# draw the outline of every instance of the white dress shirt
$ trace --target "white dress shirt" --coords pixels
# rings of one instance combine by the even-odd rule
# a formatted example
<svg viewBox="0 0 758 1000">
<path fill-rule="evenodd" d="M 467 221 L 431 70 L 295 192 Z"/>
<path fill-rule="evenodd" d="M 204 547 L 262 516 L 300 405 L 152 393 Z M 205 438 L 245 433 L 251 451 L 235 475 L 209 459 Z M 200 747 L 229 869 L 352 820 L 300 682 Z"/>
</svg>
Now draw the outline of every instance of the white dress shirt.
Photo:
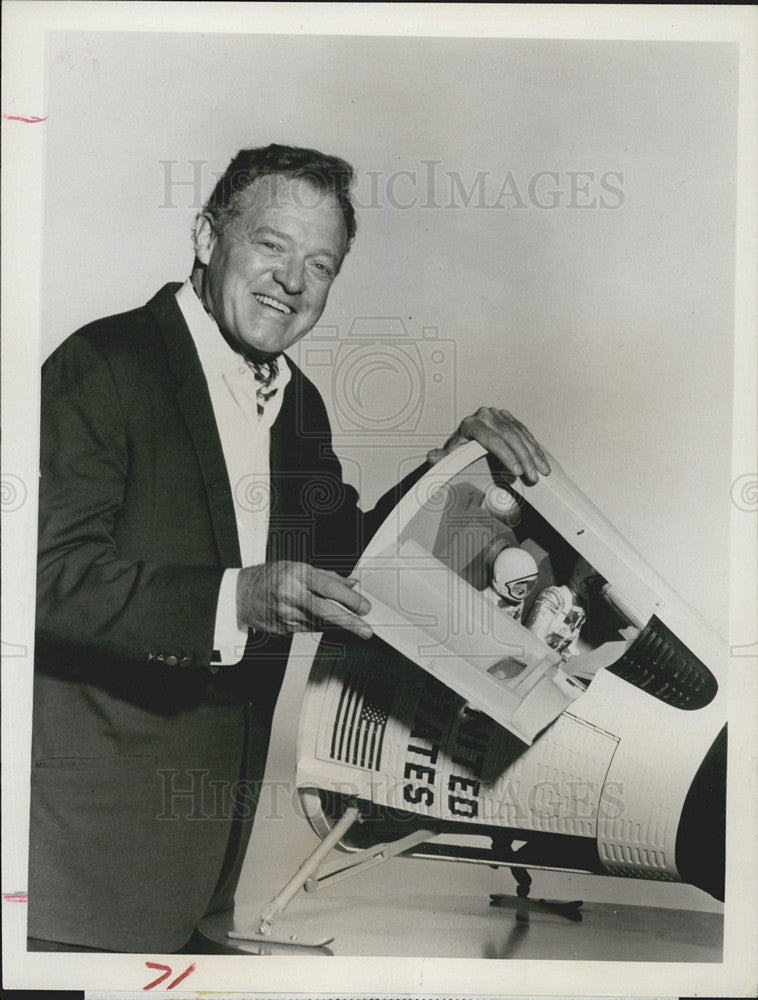
<svg viewBox="0 0 758 1000">
<path fill-rule="evenodd" d="M 262 415 L 258 414 L 257 384 L 254 375 L 241 356 L 230 347 L 212 317 L 208 315 L 189 278 L 176 293 L 176 299 L 194 342 L 208 386 L 232 492 L 242 566 L 257 565 L 265 562 L 269 522 L 269 449 L 270 429 L 281 408 L 284 391 L 292 373 L 283 354 L 278 357 L 278 373 L 270 387 L 278 390 L 264 403 Z M 220 651 L 222 664 L 236 663 L 242 658 L 248 634 L 247 628 L 238 626 L 236 609 L 236 588 L 239 568 L 224 571 L 219 594 L 214 632 L 214 650 Z"/>
</svg>

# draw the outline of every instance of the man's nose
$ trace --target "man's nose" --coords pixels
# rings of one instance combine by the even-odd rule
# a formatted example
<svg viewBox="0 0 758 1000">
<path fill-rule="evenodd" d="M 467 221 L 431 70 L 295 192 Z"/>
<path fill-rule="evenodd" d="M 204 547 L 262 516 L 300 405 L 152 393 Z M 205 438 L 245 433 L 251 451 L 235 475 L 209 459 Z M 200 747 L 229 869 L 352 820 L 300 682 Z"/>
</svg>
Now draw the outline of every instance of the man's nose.
<svg viewBox="0 0 758 1000">
<path fill-rule="evenodd" d="M 290 295 L 295 295 L 300 293 L 304 290 L 305 278 L 305 273 L 304 262 L 293 257 L 281 262 L 275 269 L 273 275 L 278 284 Z"/>
</svg>

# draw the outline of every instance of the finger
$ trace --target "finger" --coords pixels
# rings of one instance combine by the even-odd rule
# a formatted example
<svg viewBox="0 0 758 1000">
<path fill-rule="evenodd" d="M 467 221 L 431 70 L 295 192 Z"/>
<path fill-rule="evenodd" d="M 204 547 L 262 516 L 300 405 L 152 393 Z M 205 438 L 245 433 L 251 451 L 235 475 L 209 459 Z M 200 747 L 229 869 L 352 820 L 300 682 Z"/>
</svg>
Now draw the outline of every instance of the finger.
<svg viewBox="0 0 758 1000">
<path fill-rule="evenodd" d="M 506 410 L 499 410 L 499 414 L 516 428 L 520 433 L 532 452 L 533 458 L 537 461 L 538 465 L 542 464 L 549 471 L 549 462 L 546 454 L 541 446 L 527 426 L 522 423 Z"/>
<path fill-rule="evenodd" d="M 268 630 L 275 634 L 290 634 L 296 632 L 313 631 L 313 625 L 309 616 L 303 608 L 292 604 L 278 608 L 276 616 L 274 626 Z"/>
<path fill-rule="evenodd" d="M 521 431 L 523 436 L 528 443 L 531 449 L 532 456 L 540 472 L 544 475 L 549 475 L 551 468 L 547 456 L 539 443 L 528 428 L 515 419 L 509 411 L 505 410 L 499 410 L 500 415 L 507 419 L 514 421 Z"/>
<path fill-rule="evenodd" d="M 305 583 L 309 586 L 313 585 L 315 581 L 327 579 L 335 581 L 340 584 L 354 584 L 360 581 L 358 576 L 345 576 L 335 571 L 318 568 L 309 564 L 302 564 L 306 572 L 305 577 Z"/>
<path fill-rule="evenodd" d="M 358 591 L 354 589 L 355 584 L 348 586 L 342 577 L 330 571 L 315 571 L 311 576 L 309 582 L 309 589 L 315 595 L 337 602 L 357 614 L 365 614 L 369 611 L 371 606 L 368 600 Z"/>
<path fill-rule="evenodd" d="M 457 447 L 468 439 L 466 434 L 462 432 L 462 428 L 459 428 L 448 438 L 442 446 L 431 449 L 427 454 L 426 458 L 428 463 L 433 466 Z"/>
<path fill-rule="evenodd" d="M 550 474 L 551 468 L 549 460 L 545 452 L 533 436 L 530 433 L 529 437 L 533 447 L 533 452 L 539 471 L 546 476 Z"/>
<path fill-rule="evenodd" d="M 314 596 L 310 604 L 311 615 L 318 621 L 333 626 L 344 629 L 364 639 L 372 638 L 373 630 L 365 621 L 346 610 L 341 604 L 331 600 Z"/>
<path fill-rule="evenodd" d="M 518 476 L 523 476 L 529 481 L 536 481 L 536 467 L 522 441 L 513 431 L 512 425 L 498 415 L 496 424 L 494 415 L 471 418 L 467 429 L 473 438 L 500 460 L 507 470 Z"/>
<path fill-rule="evenodd" d="M 500 411 L 494 410 L 492 418 L 494 427 L 502 436 L 516 455 L 517 460 L 524 470 L 523 477 L 526 483 L 535 483 L 538 478 L 538 467 L 531 437 L 524 426 L 507 411 Z"/>
</svg>

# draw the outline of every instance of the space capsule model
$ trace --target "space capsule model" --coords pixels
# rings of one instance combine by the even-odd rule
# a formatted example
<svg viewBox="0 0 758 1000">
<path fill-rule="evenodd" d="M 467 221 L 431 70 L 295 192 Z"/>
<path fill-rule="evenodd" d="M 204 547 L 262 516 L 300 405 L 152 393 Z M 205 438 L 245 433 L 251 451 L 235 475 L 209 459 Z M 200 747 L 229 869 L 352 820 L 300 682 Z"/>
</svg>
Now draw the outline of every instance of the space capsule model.
<svg viewBox="0 0 758 1000">
<path fill-rule="evenodd" d="M 327 871 L 316 869 L 310 885 L 342 878 L 397 854 L 408 857 L 691 883 L 721 901 L 724 895 L 726 730 L 725 643 L 644 561 L 551 458 L 552 474 L 524 487 L 473 442 L 460 447 L 430 469 L 401 500 L 370 542 L 354 572 L 372 605 L 373 638 L 367 642 L 338 632 L 296 638 L 292 655 L 311 657 L 310 670 L 299 722 L 296 781 L 304 813 L 326 848 L 335 846 L 340 855 Z M 524 605 L 516 619 L 501 607 L 491 586 L 494 561 L 509 547 L 527 553 L 538 577 L 518 593 Z M 563 588 L 581 610 L 568 643 L 548 642 L 556 627 L 528 628 L 542 613 L 541 595 Z"/>
</svg>

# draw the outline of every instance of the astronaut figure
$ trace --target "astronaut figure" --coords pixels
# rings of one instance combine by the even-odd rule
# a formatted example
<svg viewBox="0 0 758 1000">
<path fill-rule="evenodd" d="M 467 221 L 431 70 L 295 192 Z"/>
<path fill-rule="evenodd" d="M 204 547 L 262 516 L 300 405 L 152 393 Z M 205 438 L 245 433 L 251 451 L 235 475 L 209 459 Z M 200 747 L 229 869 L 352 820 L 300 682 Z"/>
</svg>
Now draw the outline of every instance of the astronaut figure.
<svg viewBox="0 0 758 1000">
<path fill-rule="evenodd" d="M 522 548 L 515 546 L 502 549 L 493 562 L 491 588 L 498 597 L 498 606 L 504 609 L 506 613 L 517 621 L 521 621 L 525 599 L 536 584 L 538 568 L 534 558 Z"/>
</svg>

